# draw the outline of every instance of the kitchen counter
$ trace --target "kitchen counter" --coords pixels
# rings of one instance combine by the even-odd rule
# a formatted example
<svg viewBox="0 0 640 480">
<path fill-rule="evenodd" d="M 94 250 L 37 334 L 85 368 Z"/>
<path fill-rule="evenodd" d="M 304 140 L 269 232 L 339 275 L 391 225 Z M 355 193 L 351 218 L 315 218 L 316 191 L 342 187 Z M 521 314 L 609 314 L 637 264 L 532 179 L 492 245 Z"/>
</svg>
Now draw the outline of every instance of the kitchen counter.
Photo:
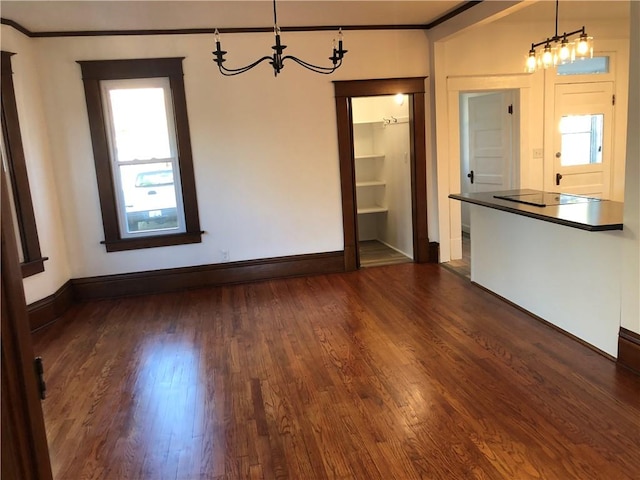
<svg viewBox="0 0 640 480">
<path fill-rule="evenodd" d="M 528 190 L 451 195 L 450 198 L 470 203 L 471 255 L 471 280 L 489 290 L 576 337 L 612 357 L 616 357 L 621 305 L 620 266 L 622 262 L 622 203 L 577 196 Z"/>
<path fill-rule="evenodd" d="M 540 220 L 589 231 L 623 230 L 623 203 L 577 195 L 547 192 L 528 189 L 495 192 L 450 194 L 448 198 L 533 218 Z"/>
</svg>

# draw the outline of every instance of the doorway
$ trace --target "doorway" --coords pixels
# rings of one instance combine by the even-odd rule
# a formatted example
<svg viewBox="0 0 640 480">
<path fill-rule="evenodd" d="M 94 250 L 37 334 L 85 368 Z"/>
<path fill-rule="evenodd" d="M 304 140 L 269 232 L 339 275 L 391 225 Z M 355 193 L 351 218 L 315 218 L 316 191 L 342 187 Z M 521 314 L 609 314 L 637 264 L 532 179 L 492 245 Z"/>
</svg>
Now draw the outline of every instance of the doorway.
<svg viewBox="0 0 640 480">
<path fill-rule="evenodd" d="M 469 193 L 510 190 L 519 188 L 520 168 L 519 153 L 519 91 L 515 89 L 502 90 L 459 92 L 460 146 L 460 192 Z M 464 201 L 461 206 L 461 218 L 462 258 L 450 261 L 448 266 L 467 277 L 470 277 L 471 247 L 472 236 L 470 218 L 470 205 Z"/>
<path fill-rule="evenodd" d="M 353 99 L 360 97 L 371 97 L 395 95 L 400 93 L 405 96 L 408 107 L 409 144 L 408 161 L 410 174 L 411 228 L 412 259 L 416 262 L 438 261 L 437 243 L 429 243 L 427 228 L 426 155 L 425 130 L 425 76 L 401 79 L 338 81 L 334 82 L 338 135 L 343 218 L 344 246 L 344 271 L 352 271 L 360 268 L 361 264 L 358 240 L 359 234 L 354 137 L 354 114 Z"/>
<path fill-rule="evenodd" d="M 387 265 L 413 261 L 413 233 L 411 196 L 410 133 L 408 95 L 398 94 L 393 96 L 358 97 L 352 99 L 352 109 L 357 222 L 357 241 L 360 267 Z"/>
</svg>

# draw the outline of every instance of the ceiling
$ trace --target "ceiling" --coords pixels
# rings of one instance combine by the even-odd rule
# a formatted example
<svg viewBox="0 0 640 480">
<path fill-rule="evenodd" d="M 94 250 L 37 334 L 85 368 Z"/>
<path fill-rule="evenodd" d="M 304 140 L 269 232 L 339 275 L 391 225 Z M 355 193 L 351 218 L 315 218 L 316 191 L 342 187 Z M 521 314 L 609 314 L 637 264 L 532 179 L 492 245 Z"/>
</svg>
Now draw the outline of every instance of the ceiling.
<svg viewBox="0 0 640 480">
<path fill-rule="evenodd" d="M 270 0 L 250 1 L 236 0 L 184 1 L 157 1 L 153 0 L 131 1 L 112 0 L 108 1 L 14 1 L 2 0 L 0 4 L 0 14 L 2 18 L 12 20 L 32 32 L 123 30 L 151 30 L 213 28 L 240 28 L 269 27 L 273 26 L 273 6 Z M 306 0 L 279 0 L 277 4 L 278 22 L 282 27 L 293 26 L 425 25 L 430 23 L 467 2 L 463 1 L 432 1 L 362 0 L 352 1 Z"/>
<path fill-rule="evenodd" d="M 0 0 L 0 16 L 4 19 L 12 20 L 33 33 L 47 32 L 137 30 L 154 30 L 232 28 L 270 28 L 273 24 L 272 0 L 106 0 L 79 0 L 69 1 L 47 0 Z M 277 0 L 278 18 L 281 27 L 407 25 L 427 25 L 468 2 L 465 1 L 443 0 Z M 559 3 L 559 16 L 561 24 L 567 21 L 587 22 L 591 19 L 623 19 L 629 16 L 629 0 L 564 0 Z M 547 0 L 525 0 L 520 8 L 515 10 L 508 18 L 515 22 L 548 21 L 553 22 L 555 13 L 555 2 Z"/>
</svg>

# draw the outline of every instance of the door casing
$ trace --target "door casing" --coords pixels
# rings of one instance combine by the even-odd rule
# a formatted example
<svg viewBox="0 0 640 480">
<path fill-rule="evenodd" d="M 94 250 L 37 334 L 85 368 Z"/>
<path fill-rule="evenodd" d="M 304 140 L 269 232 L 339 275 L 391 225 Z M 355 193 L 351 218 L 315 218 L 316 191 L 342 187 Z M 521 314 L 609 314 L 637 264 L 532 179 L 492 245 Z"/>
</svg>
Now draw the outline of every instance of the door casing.
<svg viewBox="0 0 640 480">
<path fill-rule="evenodd" d="M 412 197 L 413 255 L 415 263 L 422 263 L 430 261 L 437 262 L 437 250 L 429 243 L 427 224 L 427 194 L 425 112 L 425 77 L 410 77 L 412 78 L 334 81 L 338 135 L 340 171 L 342 198 L 344 249 L 344 271 L 356 271 L 359 265 L 356 199 L 352 111 L 351 98 L 386 95 L 405 94 L 409 96 L 411 178 Z"/>
</svg>

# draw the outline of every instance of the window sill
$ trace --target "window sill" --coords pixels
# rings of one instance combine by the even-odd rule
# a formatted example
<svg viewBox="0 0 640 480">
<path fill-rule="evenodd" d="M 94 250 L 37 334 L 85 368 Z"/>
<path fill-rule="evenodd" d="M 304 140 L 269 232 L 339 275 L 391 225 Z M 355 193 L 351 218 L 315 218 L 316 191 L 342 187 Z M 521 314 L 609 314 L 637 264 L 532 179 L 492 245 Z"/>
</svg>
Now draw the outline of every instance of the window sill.
<svg viewBox="0 0 640 480">
<path fill-rule="evenodd" d="M 20 265 L 22 274 L 22 278 L 26 278 L 42 272 L 45 270 L 44 265 L 44 261 L 48 260 L 48 257 L 43 257 L 36 260 L 28 262 L 22 263 Z"/>
<path fill-rule="evenodd" d="M 201 243 L 201 234 L 205 232 L 190 233 L 184 233 L 156 236 L 149 236 L 131 239 L 107 240 L 100 242 L 106 246 L 107 252 L 114 252 L 139 249 L 178 245 L 196 243 Z"/>
</svg>

